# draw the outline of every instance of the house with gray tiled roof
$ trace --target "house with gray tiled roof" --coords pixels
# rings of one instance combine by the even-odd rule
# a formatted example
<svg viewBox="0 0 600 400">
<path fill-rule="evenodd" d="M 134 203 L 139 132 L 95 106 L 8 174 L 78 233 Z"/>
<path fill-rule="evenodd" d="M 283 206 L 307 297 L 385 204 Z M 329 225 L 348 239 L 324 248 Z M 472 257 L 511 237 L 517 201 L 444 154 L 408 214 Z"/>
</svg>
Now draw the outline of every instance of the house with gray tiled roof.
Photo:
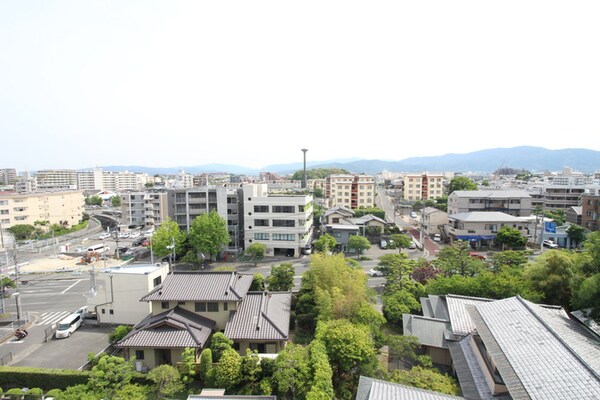
<svg viewBox="0 0 600 400">
<path fill-rule="evenodd" d="M 406 400 L 464 400 L 464 398 L 440 393 L 409 386 L 361 376 L 359 380 L 357 394 L 355 400 L 387 400 L 391 399 Z"/>
<path fill-rule="evenodd" d="M 404 316 L 404 334 L 418 336 L 429 354 L 438 355 L 434 361 L 439 363 L 445 359 L 440 354 L 449 354 L 450 366 L 458 378 L 464 397 L 470 399 L 600 399 L 600 337 L 585 325 L 565 312 L 561 307 L 538 305 L 518 297 L 499 300 L 482 299 L 449 295 L 445 296 L 430 296 L 429 306 L 423 308 L 425 316 Z"/>
<path fill-rule="evenodd" d="M 177 273 L 168 275 L 162 283 L 140 299 L 151 304 L 151 314 L 135 326 L 131 332 L 117 343 L 116 347 L 124 349 L 129 357 L 135 356 L 148 369 L 164 363 L 174 364 L 181 360 L 181 352 L 187 347 L 195 348 L 197 357 L 202 349 L 209 343 L 212 333 L 220 331 L 234 341 L 234 347 L 244 355 L 247 347 L 260 353 L 275 354 L 282 350 L 288 341 L 291 301 L 291 293 L 248 292 L 252 281 L 252 275 L 235 272 L 225 272 Z"/>
</svg>

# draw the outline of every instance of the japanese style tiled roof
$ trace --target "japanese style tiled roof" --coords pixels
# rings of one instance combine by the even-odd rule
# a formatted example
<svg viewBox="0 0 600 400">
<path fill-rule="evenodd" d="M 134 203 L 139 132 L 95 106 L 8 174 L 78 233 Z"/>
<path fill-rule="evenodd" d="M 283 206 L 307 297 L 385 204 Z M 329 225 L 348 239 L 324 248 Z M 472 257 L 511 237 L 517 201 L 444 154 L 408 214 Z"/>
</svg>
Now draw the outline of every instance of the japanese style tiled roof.
<svg viewBox="0 0 600 400">
<path fill-rule="evenodd" d="M 357 394 L 355 400 L 388 400 L 392 399 L 403 400 L 464 400 L 464 398 L 440 393 L 408 386 L 361 376 L 359 380 L 359 384 Z"/>
<path fill-rule="evenodd" d="M 235 272 L 204 272 L 191 274 L 187 273 L 183 274 L 171 274 L 166 277 L 163 283 L 156 287 L 148 294 L 141 299 L 143 301 L 229 301 L 238 302 L 242 300 L 248 291 L 253 279 L 252 274 L 244 274 Z"/>
<path fill-rule="evenodd" d="M 209 319 L 176 306 L 175 308 L 160 314 L 149 316 L 136 325 L 133 330 L 117 343 L 116 347 L 121 348 L 184 348 L 188 347 L 199 348 L 203 347 L 210 336 L 215 325 L 215 321 Z"/>
<path fill-rule="evenodd" d="M 243 302 L 240 304 L 238 309 L 232 312 L 229 320 L 226 326 L 224 334 L 232 340 L 288 340 L 291 303 L 291 293 L 287 292 L 276 292 L 272 293 L 268 292 L 252 292 L 247 294 Z"/>
</svg>

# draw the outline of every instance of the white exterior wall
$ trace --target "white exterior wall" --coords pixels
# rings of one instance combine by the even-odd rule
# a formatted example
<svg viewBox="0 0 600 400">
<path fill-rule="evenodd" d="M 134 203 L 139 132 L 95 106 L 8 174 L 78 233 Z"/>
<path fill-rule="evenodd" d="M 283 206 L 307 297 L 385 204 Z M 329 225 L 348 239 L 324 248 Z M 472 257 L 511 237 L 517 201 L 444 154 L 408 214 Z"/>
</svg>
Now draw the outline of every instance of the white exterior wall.
<svg viewBox="0 0 600 400">
<path fill-rule="evenodd" d="M 273 256 L 276 249 L 288 249 L 294 252 L 294 256 L 299 256 L 301 251 L 311 238 L 313 218 L 312 195 L 267 195 L 267 184 L 251 184 L 243 186 L 244 216 L 244 244 L 245 248 L 254 243 L 263 243 L 266 247 L 266 256 Z M 294 227 L 285 227 L 273 226 L 273 220 L 294 220 Z M 280 212 L 273 212 L 273 206 L 290 206 L 294 210 L 290 213 Z M 263 206 L 268 209 L 264 212 L 255 212 L 255 206 Z M 256 225 L 257 220 L 267 220 L 267 226 Z"/>
<path fill-rule="evenodd" d="M 151 304 L 147 302 L 141 302 L 140 299 L 155 287 L 154 280 L 159 277 L 162 283 L 168 273 L 168 264 L 160 266 L 155 266 L 151 272 L 145 273 L 141 272 L 152 266 L 127 266 L 102 272 L 97 275 L 98 287 L 96 296 L 88 298 L 88 309 L 97 311 L 99 323 L 116 324 L 136 324 L 152 312 Z M 125 272 L 135 270 L 140 269 L 140 273 Z"/>
</svg>

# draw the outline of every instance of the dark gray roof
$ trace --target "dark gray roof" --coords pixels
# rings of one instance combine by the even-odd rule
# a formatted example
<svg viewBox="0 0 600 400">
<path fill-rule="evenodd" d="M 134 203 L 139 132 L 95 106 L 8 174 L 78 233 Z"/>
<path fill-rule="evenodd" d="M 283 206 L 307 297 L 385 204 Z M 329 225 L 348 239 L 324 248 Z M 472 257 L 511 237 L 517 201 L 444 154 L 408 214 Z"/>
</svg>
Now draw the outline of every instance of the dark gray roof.
<svg viewBox="0 0 600 400">
<path fill-rule="evenodd" d="M 246 396 L 240 395 L 189 395 L 186 400 L 275 400 L 278 398 L 275 396 L 256 396 L 250 395 Z"/>
<path fill-rule="evenodd" d="M 336 213 L 344 215 L 347 217 L 350 217 L 354 215 L 354 211 L 351 209 L 344 206 L 334 206 L 326 211 L 324 214 L 324 217 L 331 215 Z"/>
<path fill-rule="evenodd" d="M 148 294 L 141 299 L 141 301 L 231 301 L 238 302 L 242 300 L 246 294 L 252 282 L 253 274 L 244 274 L 235 272 L 206 272 L 191 274 L 171 274 L 166 277 L 163 283 L 156 287 Z"/>
<path fill-rule="evenodd" d="M 209 319 L 179 307 L 175 308 L 160 314 L 149 316 L 136 325 L 133 330 L 117 343 L 116 347 L 121 348 L 184 348 L 188 347 L 199 348 L 203 347 L 210 336 L 215 325 L 215 321 Z"/>
<path fill-rule="evenodd" d="M 533 304 L 518 297 L 514 297 L 474 306 L 471 313 L 479 334 L 499 371 L 513 399 L 525 398 L 530 399 L 558 400 L 571 399 L 600 399 L 600 346 L 595 336 L 562 313 Z"/>
<path fill-rule="evenodd" d="M 392 399 L 405 400 L 463 400 L 465 398 L 440 393 L 408 386 L 361 376 L 359 380 L 358 391 L 355 400 L 388 400 Z"/>
<path fill-rule="evenodd" d="M 260 292 L 254 293 L 250 292 L 245 298 L 236 310 L 231 313 L 230 318 L 226 326 L 224 335 L 233 340 L 288 340 L 289 326 L 291 306 L 291 293 L 287 292 L 283 293 L 279 293 Z"/>
</svg>

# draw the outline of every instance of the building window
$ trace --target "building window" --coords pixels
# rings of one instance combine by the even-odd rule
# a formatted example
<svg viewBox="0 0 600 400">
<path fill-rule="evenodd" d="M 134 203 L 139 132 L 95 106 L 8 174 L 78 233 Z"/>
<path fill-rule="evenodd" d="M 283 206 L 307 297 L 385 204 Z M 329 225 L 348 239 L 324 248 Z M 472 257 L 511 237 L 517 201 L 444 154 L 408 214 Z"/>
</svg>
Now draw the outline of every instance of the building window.
<svg viewBox="0 0 600 400">
<path fill-rule="evenodd" d="M 228 310 L 228 304 L 229 303 L 225 302 L 223 304 L 223 310 L 226 311 Z"/>
<path fill-rule="evenodd" d="M 269 225 L 269 220 L 267 219 L 256 219 L 254 220 L 254 224 L 255 226 L 259 226 L 268 227 Z"/>
<path fill-rule="evenodd" d="M 267 205 L 254 205 L 254 212 L 261 213 L 268 213 L 269 211 L 269 206 Z"/>
<path fill-rule="evenodd" d="M 273 213 L 294 213 L 294 206 L 278 206 L 274 205 L 273 207 L 272 205 Z"/>
<path fill-rule="evenodd" d="M 269 240 L 269 233 L 254 233 L 254 239 L 257 240 Z"/>
<path fill-rule="evenodd" d="M 162 302 L 161 303 L 161 308 L 164 309 L 169 309 L 169 303 L 168 301 L 164 301 Z"/>
<path fill-rule="evenodd" d="M 295 239 L 295 235 L 293 234 L 278 234 L 274 233 L 272 239 L 275 241 L 294 241 Z"/>
<path fill-rule="evenodd" d="M 332 218 L 332 223 L 338 224 L 340 220 L 339 218 Z"/>
<path fill-rule="evenodd" d="M 207 305 L 207 311 L 210 312 L 219 312 L 219 303 L 215 302 L 208 302 Z"/>
<path fill-rule="evenodd" d="M 163 277 L 159 276 L 153 279 L 153 283 L 154 287 L 158 286 L 161 282 Z"/>
<path fill-rule="evenodd" d="M 136 360 L 144 360 L 144 350 L 136 350 L 135 352 L 135 356 Z"/>
<path fill-rule="evenodd" d="M 206 303 L 204 302 L 195 302 L 195 311 L 198 312 L 206 312 Z"/>
<path fill-rule="evenodd" d="M 114 315 L 114 310 L 112 309 L 110 309 L 109 312 L 110 315 Z"/>
<path fill-rule="evenodd" d="M 106 311 L 103 307 L 103 309 L 101 309 L 101 313 L 104 314 L 106 313 Z"/>
<path fill-rule="evenodd" d="M 273 227 L 295 227 L 295 221 L 293 220 L 273 220 Z"/>
</svg>

